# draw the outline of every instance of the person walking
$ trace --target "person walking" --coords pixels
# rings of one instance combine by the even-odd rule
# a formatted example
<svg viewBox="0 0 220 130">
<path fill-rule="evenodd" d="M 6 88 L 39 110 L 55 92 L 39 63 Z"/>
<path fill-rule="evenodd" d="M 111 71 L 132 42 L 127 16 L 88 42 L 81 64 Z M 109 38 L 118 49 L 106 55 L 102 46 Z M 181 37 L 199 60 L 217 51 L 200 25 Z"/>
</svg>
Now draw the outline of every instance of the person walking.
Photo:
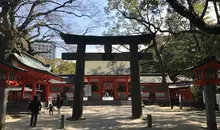
<svg viewBox="0 0 220 130">
<path fill-rule="evenodd" d="M 53 111 L 55 110 L 52 104 L 51 103 L 47 109 L 48 111 L 49 109 L 49 115 L 53 115 Z"/>
<path fill-rule="evenodd" d="M 33 100 L 31 102 L 29 106 L 28 111 L 31 111 L 31 115 L 30 126 L 36 127 L 37 117 L 39 113 L 40 110 L 41 112 L 41 107 L 42 107 L 37 95 L 35 95 Z"/>
</svg>

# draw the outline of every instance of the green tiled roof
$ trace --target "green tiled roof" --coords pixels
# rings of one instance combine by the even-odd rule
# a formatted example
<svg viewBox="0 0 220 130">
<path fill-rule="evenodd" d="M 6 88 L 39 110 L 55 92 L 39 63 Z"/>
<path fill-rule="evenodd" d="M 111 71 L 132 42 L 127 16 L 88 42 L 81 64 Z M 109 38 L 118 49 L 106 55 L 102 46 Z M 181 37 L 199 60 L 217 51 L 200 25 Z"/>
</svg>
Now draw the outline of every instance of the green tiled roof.
<svg viewBox="0 0 220 130">
<path fill-rule="evenodd" d="M 15 65 L 14 61 L 15 62 L 19 62 L 21 64 L 37 71 L 42 71 L 40 72 L 46 73 L 55 77 L 61 78 L 61 77 L 57 75 L 52 73 L 52 67 L 49 65 L 47 65 L 40 61 L 34 57 L 24 52 L 20 52 L 18 51 L 15 53 L 11 53 L 7 55 L 7 60 L 11 62 L 11 64 Z"/>
<path fill-rule="evenodd" d="M 9 63 L 5 61 L 1 61 L 0 59 L 0 64 L 4 64 L 4 65 L 16 70 L 25 72 L 27 71 L 23 69 L 14 65 Z"/>
<path fill-rule="evenodd" d="M 45 66 L 45 64 L 35 58 L 34 57 L 24 53 L 21 53 L 20 55 L 16 53 L 13 53 L 14 56 L 21 62 L 27 66 L 38 70 L 51 72 L 52 68 L 49 66 Z"/>
</svg>

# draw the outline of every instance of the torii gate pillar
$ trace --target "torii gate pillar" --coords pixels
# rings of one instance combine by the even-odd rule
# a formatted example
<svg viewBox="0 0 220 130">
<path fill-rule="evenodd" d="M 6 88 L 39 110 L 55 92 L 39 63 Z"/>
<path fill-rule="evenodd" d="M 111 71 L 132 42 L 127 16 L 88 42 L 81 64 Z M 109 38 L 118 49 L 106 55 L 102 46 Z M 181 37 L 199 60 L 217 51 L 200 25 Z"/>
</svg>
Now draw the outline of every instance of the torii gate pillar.
<svg viewBox="0 0 220 130">
<path fill-rule="evenodd" d="M 86 44 L 78 44 L 77 47 L 77 59 L 76 63 L 75 80 L 74 97 L 73 103 L 72 116 L 73 119 L 78 120 L 82 118 L 83 108 L 83 98 L 84 82 L 84 75 L 85 59 L 85 54 Z"/>
<path fill-rule="evenodd" d="M 135 118 L 140 118 L 142 116 L 142 112 L 141 97 L 140 80 L 139 70 L 139 66 L 138 51 L 138 44 L 132 44 L 134 45 L 130 45 L 130 64 L 131 80 L 131 90 L 132 106 L 132 118 L 137 119 Z"/>
</svg>

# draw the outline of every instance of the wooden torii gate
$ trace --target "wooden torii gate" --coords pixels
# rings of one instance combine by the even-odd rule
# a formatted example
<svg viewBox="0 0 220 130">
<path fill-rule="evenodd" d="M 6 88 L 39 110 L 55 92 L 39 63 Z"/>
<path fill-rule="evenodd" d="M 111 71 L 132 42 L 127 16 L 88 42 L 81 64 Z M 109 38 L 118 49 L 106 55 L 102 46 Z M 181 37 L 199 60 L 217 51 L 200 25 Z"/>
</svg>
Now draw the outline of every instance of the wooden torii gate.
<svg viewBox="0 0 220 130">
<path fill-rule="evenodd" d="M 139 60 L 152 60 L 152 53 L 142 53 L 138 52 L 138 44 L 149 44 L 151 40 L 155 37 L 155 34 L 142 35 L 130 36 L 87 36 L 68 34 L 63 34 L 62 32 L 61 37 L 65 42 L 67 44 L 77 44 L 77 52 L 75 53 L 63 53 L 62 55 L 62 59 L 65 60 L 76 60 L 75 82 L 74 97 L 72 117 L 72 119 L 77 120 L 81 119 L 82 118 L 83 108 L 83 101 L 84 79 L 84 75 L 85 61 L 94 61 L 94 60 L 98 61 L 103 60 L 112 61 L 130 61 L 131 83 L 132 95 L 131 93 L 132 103 L 132 118 L 137 119 L 135 118 L 140 118 L 142 116 L 141 95 L 140 83 L 139 68 Z M 86 45 L 104 45 L 105 47 L 105 53 L 85 53 Z M 128 44 L 130 47 L 130 52 L 118 53 L 111 53 L 112 51 L 112 45 L 114 45 L 115 44 L 121 44 L 119 45 Z"/>
</svg>

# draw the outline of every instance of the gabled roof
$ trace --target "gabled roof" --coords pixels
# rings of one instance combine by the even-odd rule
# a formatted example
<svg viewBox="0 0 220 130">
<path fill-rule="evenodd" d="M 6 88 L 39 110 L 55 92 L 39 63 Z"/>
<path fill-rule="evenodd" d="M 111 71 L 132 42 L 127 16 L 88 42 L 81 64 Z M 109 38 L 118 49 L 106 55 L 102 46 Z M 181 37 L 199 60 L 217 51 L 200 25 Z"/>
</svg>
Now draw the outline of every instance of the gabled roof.
<svg viewBox="0 0 220 130">
<path fill-rule="evenodd" d="M 9 91 L 21 91 L 22 88 L 20 87 L 11 87 L 7 88 Z M 25 87 L 24 90 L 26 92 L 32 92 L 32 89 L 31 89 L 27 87 Z M 42 92 L 42 90 L 35 90 L 38 92 Z"/>
<path fill-rule="evenodd" d="M 191 78 L 187 77 L 183 75 L 177 75 L 176 78 L 177 78 L 177 82 L 192 82 L 194 80 Z"/>
<path fill-rule="evenodd" d="M 74 84 L 75 79 L 75 75 L 73 74 L 70 74 L 66 75 L 58 75 L 63 78 L 63 81 L 60 81 L 52 79 L 49 81 L 51 84 Z"/>
<path fill-rule="evenodd" d="M 220 65 L 220 62 L 216 60 L 216 57 L 215 56 L 212 56 L 208 57 L 200 61 L 193 66 L 186 69 L 184 70 L 189 71 L 202 66 L 208 63 L 213 61 L 214 62 Z"/>
<path fill-rule="evenodd" d="M 19 62 L 19 64 L 21 64 L 36 71 L 38 71 L 42 72 L 46 74 L 48 74 L 57 78 L 62 79 L 61 77 L 53 73 L 52 72 L 52 67 L 49 65 L 45 64 L 39 60 L 32 56 L 26 53 L 21 51 L 17 51 L 16 53 L 10 53 L 5 57 L 7 57 L 7 61 L 10 61 L 14 66 L 18 63 L 15 62 Z M 17 61 L 14 61 L 15 60 Z"/>
<path fill-rule="evenodd" d="M 0 59 L 0 64 L 2 64 L 10 68 L 18 71 L 27 72 L 27 71 L 21 68 L 9 63 L 6 61 L 1 61 Z"/>
<path fill-rule="evenodd" d="M 85 64 L 85 75 L 130 75 L 130 62 L 124 61 L 86 61 Z"/>
<path fill-rule="evenodd" d="M 170 89 L 181 88 L 190 88 L 191 86 L 191 84 L 171 84 L 168 86 Z"/>
</svg>

